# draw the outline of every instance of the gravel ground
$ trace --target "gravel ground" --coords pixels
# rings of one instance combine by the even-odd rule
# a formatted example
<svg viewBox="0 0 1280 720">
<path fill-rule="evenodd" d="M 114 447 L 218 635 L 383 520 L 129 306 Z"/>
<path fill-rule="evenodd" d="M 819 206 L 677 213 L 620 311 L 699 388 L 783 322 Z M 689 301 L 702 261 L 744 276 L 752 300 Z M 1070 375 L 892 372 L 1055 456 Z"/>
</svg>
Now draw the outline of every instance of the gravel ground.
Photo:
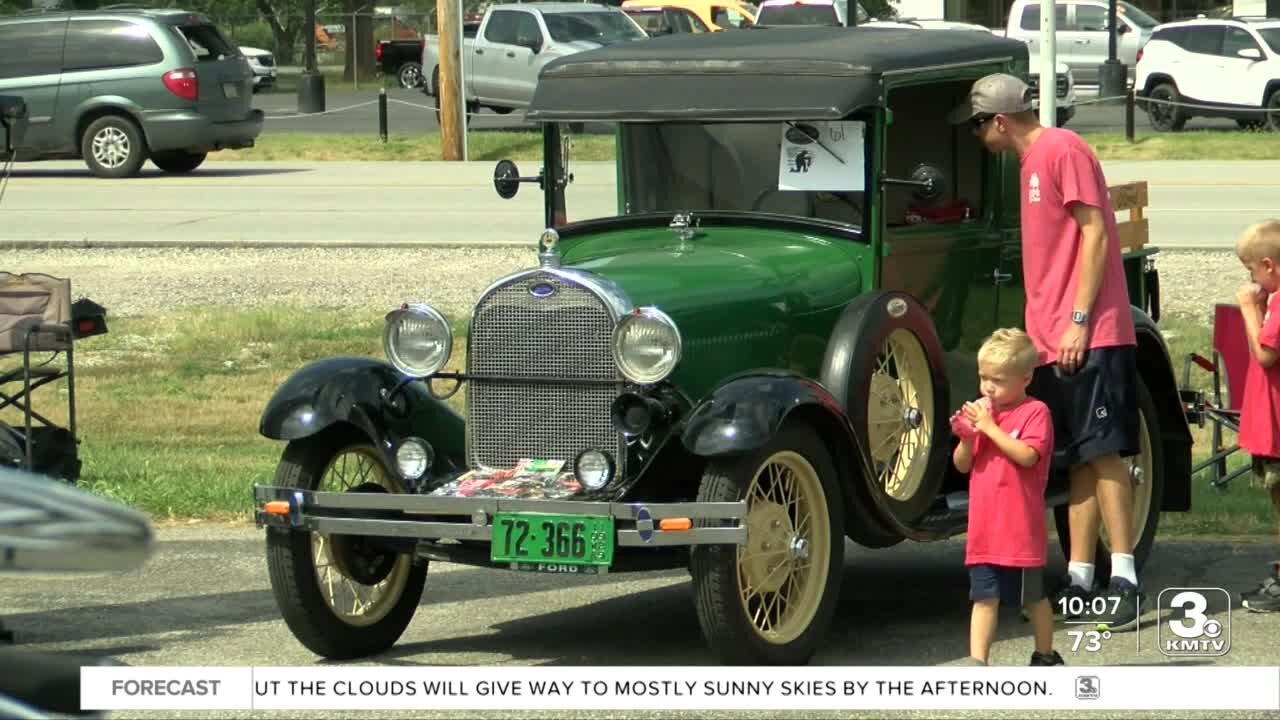
<svg viewBox="0 0 1280 720">
<path fill-rule="evenodd" d="M 473 248 L 411 249 L 292 248 L 238 249 L 63 249 L 6 251 L 0 269 L 15 272 L 42 272 L 72 279 L 73 295 L 89 297 L 106 306 L 112 316 L 149 314 L 187 307 L 231 306 L 257 308 L 286 305 L 380 311 L 407 300 L 430 302 L 451 314 L 465 313 L 484 289 L 497 277 L 535 264 L 533 250 Z M 1214 302 L 1233 302 L 1235 288 L 1246 279 L 1242 266 L 1230 251 L 1165 251 L 1155 257 L 1161 276 L 1163 309 L 1170 314 L 1207 314 Z"/>
</svg>

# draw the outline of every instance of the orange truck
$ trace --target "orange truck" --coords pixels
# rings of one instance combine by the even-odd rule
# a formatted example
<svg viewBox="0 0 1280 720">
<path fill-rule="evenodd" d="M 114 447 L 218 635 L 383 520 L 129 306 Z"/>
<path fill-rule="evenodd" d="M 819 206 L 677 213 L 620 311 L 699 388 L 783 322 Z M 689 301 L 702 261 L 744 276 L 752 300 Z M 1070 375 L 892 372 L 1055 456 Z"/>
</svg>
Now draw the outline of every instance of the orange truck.
<svg viewBox="0 0 1280 720">
<path fill-rule="evenodd" d="M 735 0 L 624 0 L 620 8 L 640 25 L 650 36 L 686 32 L 712 32 L 745 27 L 755 23 L 754 6 Z"/>
</svg>

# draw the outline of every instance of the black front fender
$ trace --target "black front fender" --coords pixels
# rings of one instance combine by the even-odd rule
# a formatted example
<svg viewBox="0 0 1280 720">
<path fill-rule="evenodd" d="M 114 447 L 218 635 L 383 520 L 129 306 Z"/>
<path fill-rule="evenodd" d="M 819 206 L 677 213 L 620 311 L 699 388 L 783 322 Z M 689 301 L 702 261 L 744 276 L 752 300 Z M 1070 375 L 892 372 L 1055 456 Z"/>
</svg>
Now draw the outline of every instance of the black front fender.
<svg viewBox="0 0 1280 720">
<path fill-rule="evenodd" d="M 1168 349 L 1160 331 L 1150 316 L 1139 308 L 1131 306 L 1138 346 L 1137 361 L 1139 374 L 1147 386 L 1159 414 L 1159 425 L 1164 447 L 1164 483 L 1162 511 L 1187 511 L 1191 509 L 1192 438 Z"/>
<path fill-rule="evenodd" d="M 742 453 L 762 447 L 775 435 L 786 419 L 798 407 L 816 407 L 843 419 L 845 413 L 829 392 L 818 383 L 784 371 L 765 371 L 734 377 L 720 386 L 694 408 L 686 420 L 681 439 L 687 449 L 694 454 L 703 457 L 717 457 Z M 848 442 L 854 442 L 851 429 L 848 434 Z"/>
<path fill-rule="evenodd" d="M 303 367 L 282 384 L 267 403 L 260 420 L 259 432 L 267 438 L 290 441 L 313 436 L 341 423 L 353 426 L 368 437 L 379 450 L 386 454 L 405 437 L 419 437 L 431 444 L 436 454 L 436 472 L 465 466 L 465 436 L 463 419 L 443 402 L 432 397 L 421 382 L 410 382 L 394 393 L 404 377 L 386 362 L 362 357 L 337 357 L 317 361 Z M 394 468 L 394 459 L 388 455 L 388 460 Z"/>
</svg>

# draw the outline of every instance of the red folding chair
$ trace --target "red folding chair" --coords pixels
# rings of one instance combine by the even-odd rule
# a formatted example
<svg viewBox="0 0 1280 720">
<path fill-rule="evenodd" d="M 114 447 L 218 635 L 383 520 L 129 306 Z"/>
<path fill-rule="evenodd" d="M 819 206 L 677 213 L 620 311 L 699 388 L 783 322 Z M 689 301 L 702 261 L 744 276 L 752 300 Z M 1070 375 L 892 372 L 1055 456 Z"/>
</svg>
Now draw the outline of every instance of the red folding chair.
<svg viewBox="0 0 1280 720">
<path fill-rule="evenodd" d="M 1239 306 L 1228 304 L 1215 304 L 1214 309 L 1212 361 L 1196 353 L 1189 353 L 1185 360 L 1181 393 L 1188 421 L 1204 427 L 1206 420 L 1212 425 L 1210 457 L 1191 468 L 1193 476 L 1206 469 L 1210 470 L 1211 486 L 1220 489 L 1250 469 L 1249 464 L 1228 473 L 1227 458 L 1240 449 L 1237 442 L 1224 447 L 1224 428 L 1238 434 L 1240 413 L 1249 359 L 1248 340 Z M 1190 388 L 1190 369 L 1193 364 L 1212 374 L 1212 398 L 1207 400 L 1204 393 Z M 1225 402 L 1224 397 L 1224 373 L 1225 377 Z"/>
</svg>

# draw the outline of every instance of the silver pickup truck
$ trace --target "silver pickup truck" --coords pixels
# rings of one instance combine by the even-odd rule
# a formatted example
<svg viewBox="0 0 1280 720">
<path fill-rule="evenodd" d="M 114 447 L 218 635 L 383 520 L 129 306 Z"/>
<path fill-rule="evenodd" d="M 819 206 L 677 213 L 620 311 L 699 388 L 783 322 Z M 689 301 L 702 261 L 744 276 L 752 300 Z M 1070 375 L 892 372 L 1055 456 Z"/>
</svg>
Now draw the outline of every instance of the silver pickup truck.
<svg viewBox="0 0 1280 720">
<path fill-rule="evenodd" d="M 646 39 L 645 31 L 617 7 L 593 4 L 537 2 L 493 5 L 488 8 L 474 38 L 464 38 L 462 48 L 464 85 L 468 110 L 475 113 L 480 107 L 488 107 L 500 113 L 526 107 L 532 97 L 542 67 L 557 57 L 619 42 Z M 424 35 L 422 66 L 426 80 L 422 92 L 438 98 L 440 84 L 438 35 Z"/>
</svg>

